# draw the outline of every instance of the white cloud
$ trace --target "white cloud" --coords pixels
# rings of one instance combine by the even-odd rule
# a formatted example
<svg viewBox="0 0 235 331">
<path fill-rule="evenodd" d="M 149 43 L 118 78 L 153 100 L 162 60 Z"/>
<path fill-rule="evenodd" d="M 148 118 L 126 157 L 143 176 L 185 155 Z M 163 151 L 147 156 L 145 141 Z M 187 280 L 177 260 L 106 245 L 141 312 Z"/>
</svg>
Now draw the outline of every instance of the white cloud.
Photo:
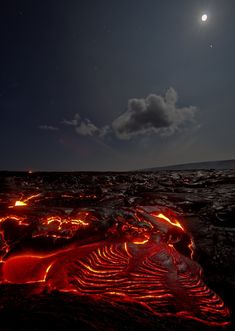
<svg viewBox="0 0 235 331">
<path fill-rule="evenodd" d="M 59 129 L 60 128 L 49 125 L 41 125 L 40 124 L 39 129 L 49 131 L 58 131 Z"/>
<path fill-rule="evenodd" d="M 197 108 L 193 106 L 181 107 L 177 107 L 178 96 L 177 92 L 172 88 L 169 88 L 166 92 L 164 96 L 153 94 L 148 95 L 146 98 L 133 98 L 128 101 L 127 110 L 119 116 L 109 125 L 104 126 L 100 128 L 98 127 L 88 119 L 82 119 L 79 114 L 75 114 L 74 119 L 70 120 L 64 120 L 62 124 L 74 126 L 77 133 L 84 136 L 91 136 L 104 137 L 109 134 L 114 134 L 118 139 L 127 140 L 137 136 L 148 135 L 154 133 L 164 137 L 172 135 L 177 132 L 180 132 L 196 126 L 195 113 Z"/>
</svg>

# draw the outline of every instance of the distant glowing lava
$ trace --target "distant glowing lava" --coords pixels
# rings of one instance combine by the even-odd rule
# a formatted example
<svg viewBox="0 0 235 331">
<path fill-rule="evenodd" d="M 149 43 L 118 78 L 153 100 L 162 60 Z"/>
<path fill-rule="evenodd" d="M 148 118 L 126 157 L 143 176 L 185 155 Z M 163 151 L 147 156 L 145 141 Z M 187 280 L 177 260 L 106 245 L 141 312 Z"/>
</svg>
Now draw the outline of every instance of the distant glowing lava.
<svg viewBox="0 0 235 331">
<path fill-rule="evenodd" d="M 39 194 L 34 194 L 24 199 L 19 200 L 15 201 L 14 206 L 9 206 L 9 208 L 18 207 L 20 207 L 27 206 L 29 201 L 39 197 L 41 196 L 40 192 Z"/>
<path fill-rule="evenodd" d="M 26 205 L 28 204 L 23 201 L 19 201 L 21 200 L 15 202 L 15 206 L 28 206 Z"/>
</svg>

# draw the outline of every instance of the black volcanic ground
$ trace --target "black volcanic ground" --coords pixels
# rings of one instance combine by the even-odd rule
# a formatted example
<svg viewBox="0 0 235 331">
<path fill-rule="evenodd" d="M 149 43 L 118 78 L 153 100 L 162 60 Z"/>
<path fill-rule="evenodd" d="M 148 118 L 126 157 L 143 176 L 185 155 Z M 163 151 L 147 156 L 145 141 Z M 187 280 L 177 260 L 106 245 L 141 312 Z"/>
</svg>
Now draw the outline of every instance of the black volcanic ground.
<svg viewBox="0 0 235 331">
<path fill-rule="evenodd" d="M 26 197 L 36 193 L 44 194 L 52 197 L 41 203 L 43 208 L 52 209 L 66 209 L 78 207 L 101 206 L 99 207 L 111 206 L 117 209 L 121 207 L 150 206 L 168 207 L 176 212 L 183 220 L 183 225 L 193 236 L 196 246 L 196 259 L 204 269 L 204 278 L 207 285 L 223 298 L 226 304 L 232 311 L 232 320 L 234 320 L 233 312 L 235 308 L 233 299 L 235 291 L 235 172 L 231 170 L 192 170 L 188 171 L 170 171 L 115 173 L 6 173 L 0 173 L 0 213 L 4 213 L 7 207 L 22 196 Z M 63 293 L 42 293 L 38 296 L 28 296 L 27 285 L 1 285 L 0 312 L 1 330 L 138 330 L 146 327 L 150 330 L 218 330 L 222 328 L 208 327 L 192 321 L 179 320 L 175 318 L 155 318 L 138 306 L 117 307 L 113 308 L 107 301 L 95 302 L 88 298 L 75 298 Z M 233 324 L 225 329 L 233 331 Z M 61 198 L 67 195 L 73 198 Z"/>
</svg>

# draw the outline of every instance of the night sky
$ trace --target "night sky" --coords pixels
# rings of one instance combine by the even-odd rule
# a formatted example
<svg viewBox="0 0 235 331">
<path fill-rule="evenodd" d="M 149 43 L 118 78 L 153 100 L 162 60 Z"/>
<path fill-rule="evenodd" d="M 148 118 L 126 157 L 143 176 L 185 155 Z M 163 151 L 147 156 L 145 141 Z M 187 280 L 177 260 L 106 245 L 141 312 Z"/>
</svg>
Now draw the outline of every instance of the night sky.
<svg viewBox="0 0 235 331">
<path fill-rule="evenodd" d="M 1 0 L 0 9 L 1 42 L 0 63 L 0 105 L 1 115 L 0 128 L 1 170 L 54 170 L 58 171 L 89 170 L 128 170 L 183 163 L 235 158 L 235 94 L 234 90 L 235 84 L 235 0 L 229 0 L 124 0 L 117 1 L 107 0 Z M 203 14 L 209 15 L 207 21 L 200 20 Z"/>
</svg>

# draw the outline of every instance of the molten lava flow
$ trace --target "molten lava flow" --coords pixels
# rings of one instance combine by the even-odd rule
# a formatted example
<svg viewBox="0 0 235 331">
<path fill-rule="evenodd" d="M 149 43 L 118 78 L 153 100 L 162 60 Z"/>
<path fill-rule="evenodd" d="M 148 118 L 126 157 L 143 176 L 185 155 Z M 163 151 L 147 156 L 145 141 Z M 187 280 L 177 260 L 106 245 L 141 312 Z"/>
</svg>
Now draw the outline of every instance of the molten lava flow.
<svg viewBox="0 0 235 331">
<path fill-rule="evenodd" d="M 174 220 L 170 220 L 168 217 L 161 213 L 157 214 L 153 213 L 151 213 L 155 216 L 159 218 L 164 220 L 172 225 L 177 227 L 184 231 L 184 229 L 180 223 L 178 222 L 180 221 Z"/>
<path fill-rule="evenodd" d="M 28 197 L 29 198 L 24 199 L 24 203 L 25 201 L 27 204 L 27 202 L 36 198 L 40 197 L 41 194 L 39 193 L 37 194 L 35 194 Z"/>
<path fill-rule="evenodd" d="M 142 241 L 133 241 L 134 244 L 141 245 L 146 244 L 149 240 L 150 239 L 146 239 Z"/>
<path fill-rule="evenodd" d="M 0 224 L 8 220 L 10 220 L 14 221 L 18 223 L 18 225 L 29 225 L 29 223 L 25 222 L 26 218 L 14 215 L 7 215 L 7 216 L 0 218 Z"/>
<path fill-rule="evenodd" d="M 140 208 L 136 210 L 124 209 L 110 213 L 94 209 L 90 211 L 79 210 L 70 215 L 42 215 L 33 223 L 25 216 L 21 218 L 11 215 L 0 218 L 0 234 L 2 238 L 1 251 L 2 249 L 1 283 L 18 284 L 41 283 L 48 291 L 54 290 L 72 293 L 78 295 L 89 295 L 97 298 L 106 297 L 112 302 L 123 300 L 139 303 L 148 308 L 155 315 L 172 315 L 197 320 L 209 325 L 227 325 L 229 313 L 222 300 L 206 286 L 201 278 L 202 269 L 192 258 L 194 242 L 177 219 L 161 213 L 148 213 Z M 35 240 L 39 237 L 47 242 L 51 239 L 52 251 L 39 252 L 32 248 L 19 253 L 15 250 L 10 251 L 14 241 L 10 236 L 17 237 L 18 233 L 27 242 Z M 28 236 L 22 236 L 21 230 L 28 228 Z M 7 230 L 10 225 L 14 228 L 15 233 L 11 234 Z M 56 241 L 60 242 L 62 246 L 55 246 Z"/>
<path fill-rule="evenodd" d="M 42 194 L 38 193 L 40 194 L 36 194 L 29 196 L 29 197 L 22 200 L 17 200 L 14 204 L 14 206 L 10 206 L 9 208 L 18 207 L 27 206 L 29 201 L 34 199 L 40 196 Z"/>
<path fill-rule="evenodd" d="M 28 204 L 23 201 L 19 201 L 21 200 L 15 202 L 15 206 L 25 206 Z"/>
</svg>

